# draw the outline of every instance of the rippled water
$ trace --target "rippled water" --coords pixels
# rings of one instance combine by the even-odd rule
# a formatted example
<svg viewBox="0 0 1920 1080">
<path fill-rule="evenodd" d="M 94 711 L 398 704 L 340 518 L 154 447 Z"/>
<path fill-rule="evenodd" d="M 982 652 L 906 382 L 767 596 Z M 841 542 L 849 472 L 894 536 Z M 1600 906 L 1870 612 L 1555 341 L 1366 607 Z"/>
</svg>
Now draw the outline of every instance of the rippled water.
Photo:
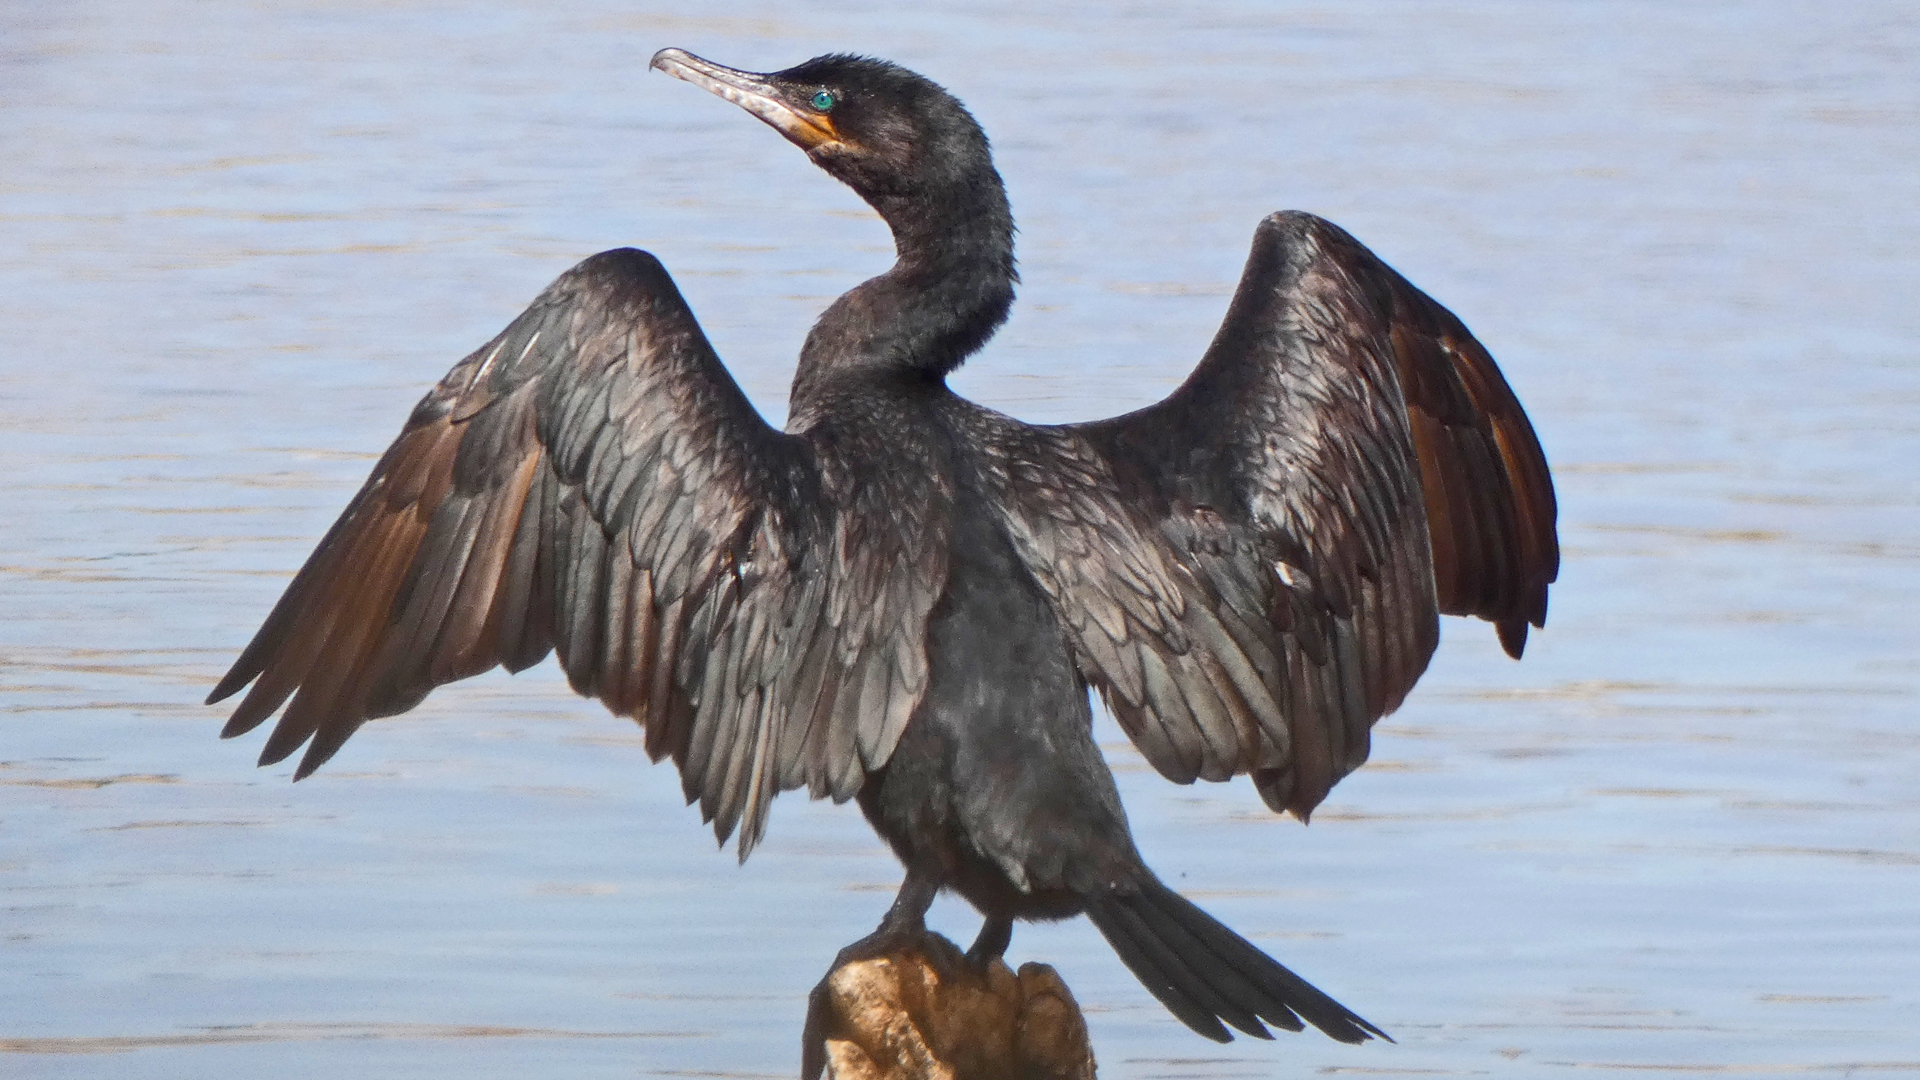
<svg viewBox="0 0 1920 1080">
<path fill-rule="evenodd" d="M 660 254 L 755 401 L 775 420 L 803 331 L 826 300 L 887 264 L 886 232 L 855 198 L 738 110 L 643 67 L 666 44 L 755 68 L 844 48 L 894 57 L 952 86 L 992 133 L 1021 225 L 1022 301 L 1005 333 L 957 381 L 965 392 L 1033 421 L 1092 418 L 1147 403 L 1179 381 L 1217 324 L 1255 222 L 1272 208 L 1310 208 L 1341 222 L 1465 318 L 1494 351 L 1535 418 L 1560 482 L 1567 560 L 1549 628 L 1514 666 L 1480 626 L 1455 625 L 1429 676 L 1307 830 L 1267 815 L 1245 786 L 1168 786 L 1107 733 L 1142 846 L 1164 876 L 1401 1040 L 1350 1049 L 1311 1035 L 1214 1047 L 1163 1014 L 1084 922 L 1017 932 L 1011 957 L 1055 962 L 1088 1008 L 1105 1075 L 1920 1073 L 1920 303 L 1920 14 L 1909 4 L 1432 4 L 1060 6 L 922 3 L 903 12 L 735 3 L 725 18 L 560 0 L 538 4 L 82 3 L 0 9 L 0 1074 L 40 1077 L 789 1075 L 807 986 L 884 909 L 899 872 L 853 810 L 782 799 L 769 842 L 743 870 L 721 855 L 628 725 L 567 694 L 553 668 L 446 689 L 410 716 L 369 726 L 311 782 L 250 765 L 260 740 L 215 741 L 224 713 L 198 704 L 425 387 L 579 257 L 623 243 Z M 934 921 L 964 941 L 975 920 L 944 902 Z"/>
</svg>

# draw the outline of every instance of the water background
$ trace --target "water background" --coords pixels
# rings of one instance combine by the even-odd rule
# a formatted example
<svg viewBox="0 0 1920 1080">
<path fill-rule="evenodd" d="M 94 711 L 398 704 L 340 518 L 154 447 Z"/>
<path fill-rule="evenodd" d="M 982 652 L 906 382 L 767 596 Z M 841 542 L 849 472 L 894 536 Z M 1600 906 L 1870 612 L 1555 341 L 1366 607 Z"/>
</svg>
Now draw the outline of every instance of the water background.
<svg viewBox="0 0 1920 1080">
<path fill-rule="evenodd" d="M 555 668 L 473 680 L 362 732 L 312 781 L 251 766 L 263 737 L 217 742 L 225 711 L 199 704 L 425 388 L 567 267 L 595 250 L 632 243 L 663 258 L 741 383 L 776 423 L 799 341 L 828 300 L 888 264 L 887 232 L 855 197 L 738 109 L 644 67 L 667 44 L 761 70 L 836 49 L 893 57 L 952 87 L 991 133 L 1021 227 L 1022 299 L 1004 333 L 954 381 L 966 394 L 1035 422 L 1102 417 L 1153 401 L 1182 379 L 1217 325 L 1256 221 L 1274 208 L 1307 208 L 1339 222 L 1465 319 L 1498 358 L 1537 424 L 1559 482 L 1566 560 L 1549 627 L 1513 665 L 1483 625 L 1452 622 L 1429 675 L 1307 829 L 1269 815 L 1245 783 L 1178 788 L 1154 776 L 1109 725 L 1104 735 L 1145 854 L 1166 879 L 1401 1040 L 1350 1049 L 1311 1034 L 1219 1047 L 1188 1034 L 1137 986 L 1086 922 L 1017 930 L 1010 959 L 1054 962 L 1084 1003 L 1107 1078 L 1339 1075 L 1908 1075 L 1920 1068 L 1920 9 L 1905 3 L 1545 3 L 728 5 L 725 17 L 654 3 L 159 3 L 0 4 L 0 952 L 0 1076 L 791 1076 L 805 990 L 883 912 L 900 873 L 853 809 L 782 798 L 768 843 L 740 869 L 681 804 L 672 769 L 648 767 L 633 727 L 568 694 Z M 977 920 L 945 901 L 933 921 L 964 943 Z"/>
</svg>

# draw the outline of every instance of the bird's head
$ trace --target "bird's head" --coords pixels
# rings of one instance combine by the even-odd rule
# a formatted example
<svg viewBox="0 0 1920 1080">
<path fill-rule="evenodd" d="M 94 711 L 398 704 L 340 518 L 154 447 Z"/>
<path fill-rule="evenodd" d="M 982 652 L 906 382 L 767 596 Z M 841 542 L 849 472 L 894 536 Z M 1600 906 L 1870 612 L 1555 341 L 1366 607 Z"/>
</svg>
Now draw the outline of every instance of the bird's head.
<svg viewBox="0 0 1920 1080">
<path fill-rule="evenodd" d="M 897 226 L 896 215 L 923 212 L 960 197 L 988 176 L 997 191 L 986 136 L 961 103 L 937 84 L 896 64 L 872 58 L 837 54 L 817 57 L 779 72 L 755 73 L 724 67 L 673 47 L 655 54 L 650 66 L 702 87 L 738 105 L 778 130 L 827 172 L 846 183 Z"/>
<path fill-rule="evenodd" d="M 1002 183 L 993 166 L 986 136 L 968 111 L 938 84 L 887 61 L 847 55 L 824 55 L 776 73 L 753 73 L 727 68 L 671 47 L 654 55 L 652 66 L 732 101 L 779 131 L 828 173 L 847 184 L 881 215 L 894 234 L 896 266 L 844 295 L 824 312 L 803 348 L 795 383 L 795 401 L 805 401 L 840 372 L 864 372 L 876 365 L 944 376 L 982 345 L 1005 319 L 1014 297 L 1013 222 Z"/>
</svg>

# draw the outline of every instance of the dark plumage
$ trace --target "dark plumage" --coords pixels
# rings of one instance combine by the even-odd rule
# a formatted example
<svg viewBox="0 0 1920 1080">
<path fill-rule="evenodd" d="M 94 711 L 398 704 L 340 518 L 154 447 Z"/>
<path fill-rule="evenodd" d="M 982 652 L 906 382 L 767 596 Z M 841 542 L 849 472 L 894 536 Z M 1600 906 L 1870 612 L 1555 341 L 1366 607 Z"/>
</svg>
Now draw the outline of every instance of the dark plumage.
<svg viewBox="0 0 1920 1080">
<path fill-rule="evenodd" d="M 943 380 L 1003 322 L 1013 298 L 1012 218 L 983 133 L 957 100 L 925 79 L 883 61 L 830 55 L 772 75 L 745 74 L 667 49 L 652 65 L 721 94 L 770 123 L 880 211 L 897 239 L 895 267 L 844 295 L 819 318 L 800 355 L 785 433 L 765 425 L 724 369 L 658 260 L 630 248 L 598 254 L 563 275 L 498 337 L 461 362 L 426 398 L 209 700 L 252 686 L 223 733 L 246 733 L 286 705 L 260 759 L 271 764 L 307 745 L 296 779 L 323 764 L 365 720 L 410 709 L 434 687 L 496 666 L 520 670 L 555 650 L 574 688 L 644 725 L 649 754 L 675 760 L 688 798 L 744 858 L 762 838 L 773 795 L 796 787 L 859 805 L 907 868 L 896 904 L 865 948 L 916 932 L 935 893 L 955 889 L 987 916 L 973 958 L 1001 954 L 1014 920 L 1089 915 L 1141 981 L 1184 1022 L 1213 1039 L 1311 1023 L 1343 1042 L 1381 1033 L 1160 884 L 1135 851 L 1112 778 L 1090 735 L 1093 686 L 1155 769 L 1179 783 L 1249 774 L 1268 806 L 1304 817 L 1367 755 L 1370 724 L 1399 705 L 1430 659 L 1441 612 L 1489 619 L 1514 657 L 1543 617 L 1558 561 L 1553 484 L 1529 422 L 1491 359 L 1460 322 L 1334 225 L 1302 212 L 1266 218 L 1220 332 L 1188 382 L 1161 404 L 1099 423 L 1033 427 L 955 397 Z"/>
</svg>

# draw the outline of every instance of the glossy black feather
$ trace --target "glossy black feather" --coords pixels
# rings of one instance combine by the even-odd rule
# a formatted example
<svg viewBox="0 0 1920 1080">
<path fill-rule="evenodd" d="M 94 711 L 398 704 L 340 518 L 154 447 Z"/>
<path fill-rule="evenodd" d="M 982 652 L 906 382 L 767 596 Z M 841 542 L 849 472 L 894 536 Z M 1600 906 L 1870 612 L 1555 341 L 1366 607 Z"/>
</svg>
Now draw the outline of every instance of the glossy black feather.
<svg viewBox="0 0 1920 1080">
<path fill-rule="evenodd" d="M 1302 1031 L 1302 1019 L 1341 1042 L 1358 1043 L 1387 1034 L 1315 988 L 1158 881 L 1149 879 L 1135 888 L 1117 890 L 1094 901 L 1087 910 L 1091 919 L 1144 984 L 1197 1032 L 1223 1042 L 1230 1036 L 1218 1025 L 1221 1019 L 1259 1037 L 1270 1037 L 1260 1025 L 1261 1020 L 1287 1030 Z"/>
</svg>

